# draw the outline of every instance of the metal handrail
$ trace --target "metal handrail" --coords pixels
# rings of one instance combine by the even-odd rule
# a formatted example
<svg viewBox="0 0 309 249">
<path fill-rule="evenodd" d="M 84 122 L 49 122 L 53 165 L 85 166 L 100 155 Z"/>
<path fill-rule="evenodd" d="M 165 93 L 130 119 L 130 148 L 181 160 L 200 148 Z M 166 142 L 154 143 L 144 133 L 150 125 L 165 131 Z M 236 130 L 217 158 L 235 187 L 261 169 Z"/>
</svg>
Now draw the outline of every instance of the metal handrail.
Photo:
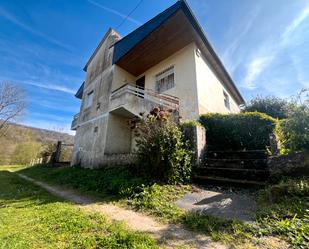
<svg viewBox="0 0 309 249">
<path fill-rule="evenodd" d="M 179 106 L 179 98 L 171 95 L 158 93 L 150 89 L 148 89 L 138 86 L 127 83 L 118 88 L 111 93 L 111 98 L 113 98 L 117 95 L 123 94 L 123 93 L 127 92 L 146 99 L 151 101 L 160 105 L 169 106 L 167 107 L 177 109 Z"/>
</svg>

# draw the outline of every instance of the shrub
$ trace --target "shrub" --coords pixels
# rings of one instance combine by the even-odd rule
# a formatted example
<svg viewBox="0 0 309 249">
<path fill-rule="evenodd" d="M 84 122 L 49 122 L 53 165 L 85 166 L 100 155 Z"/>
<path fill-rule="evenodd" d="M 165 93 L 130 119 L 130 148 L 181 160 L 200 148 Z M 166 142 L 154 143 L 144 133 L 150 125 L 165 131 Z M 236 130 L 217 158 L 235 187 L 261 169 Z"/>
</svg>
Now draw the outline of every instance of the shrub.
<svg viewBox="0 0 309 249">
<path fill-rule="evenodd" d="M 274 118 L 283 119 L 287 118 L 289 114 L 291 107 L 292 109 L 293 104 L 288 101 L 287 100 L 272 96 L 264 97 L 258 96 L 254 98 L 253 98 L 245 108 L 244 111 L 247 112 L 259 112 L 264 113 Z"/>
<path fill-rule="evenodd" d="M 269 136 L 273 131 L 275 127 L 276 121 L 275 119 L 265 114 L 256 112 L 249 113 L 231 114 L 203 114 L 200 119 L 206 129 L 207 137 L 207 143 L 210 148 L 216 150 L 254 150 L 265 149 L 269 144 Z"/>
<path fill-rule="evenodd" d="M 309 108 L 305 106 L 299 106 L 295 107 L 292 113 L 288 119 L 280 120 L 276 127 L 276 136 L 280 146 L 280 153 L 285 154 L 292 152 L 300 151 L 305 150 L 309 150 Z"/>
<path fill-rule="evenodd" d="M 155 108 L 148 117 L 143 120 L 136 129 L 138 153 L 140 170 L 146 177 L 167 182 L 174 184 L 189 180 L 191 172 L 191 153 L 187 148 L 187 142 L 185 141 L 181 131 L 177 124 L 171 120 L 167 114 L 157 108 Z"/>
</svg>

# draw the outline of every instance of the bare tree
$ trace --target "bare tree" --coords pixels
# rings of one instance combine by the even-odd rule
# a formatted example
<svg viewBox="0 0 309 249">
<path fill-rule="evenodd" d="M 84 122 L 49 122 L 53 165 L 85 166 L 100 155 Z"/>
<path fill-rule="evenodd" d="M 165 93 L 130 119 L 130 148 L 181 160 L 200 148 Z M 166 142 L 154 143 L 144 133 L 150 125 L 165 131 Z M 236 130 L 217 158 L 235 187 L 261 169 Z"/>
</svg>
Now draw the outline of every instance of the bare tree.
<svg viewBox="0 0 309 249">
<path fill-rule="evenodd" d="M 26 105 L 26 95 L 24 90 L 20 87 L 10 82 L 0 82 L 0 133 L 5 128 L 8 122 L 10 122 L 14 121 L 22 115 L 25 109 Z"/>
</svg>

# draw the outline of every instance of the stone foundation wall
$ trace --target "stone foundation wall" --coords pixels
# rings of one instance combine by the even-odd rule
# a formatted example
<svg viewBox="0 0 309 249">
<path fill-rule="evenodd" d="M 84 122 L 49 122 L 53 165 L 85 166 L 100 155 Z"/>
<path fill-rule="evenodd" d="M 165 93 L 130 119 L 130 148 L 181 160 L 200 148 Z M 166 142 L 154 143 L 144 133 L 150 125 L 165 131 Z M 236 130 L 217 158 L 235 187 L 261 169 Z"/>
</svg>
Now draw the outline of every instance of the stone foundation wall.
<svg viewBox="0 0 309 249">
<path fill-rule="evenodd" d="M 206 145 L 206 131 L 204 127 L 200 125 L 190 125 L 183 128 L 183 131 L 185 138 L 189 140 L 191 147 L 194 152 L 194 162 L 195 166 L 200 166 L 201 162 L 202 161 Z"/>
<path fill-rule="evenodd" d="M 302 152 L 296 153 L 289 155 L 285 155 L 269 157 L 268 160 L 268 166 L 270 173 L 270 178 L 271 180 L 275 180 L 283 176 L 296 177 L 309 176 L 309 153 L 308 151 L 306 152 Z"/>
<path fill-rule="evenodd" d="M 135 164 L 137 160 L 137 154 L 105 154 L 103 157 L 99 166 L 100 168 L 107 167 L 111 167 L 125 165 Z"/>
</svg>

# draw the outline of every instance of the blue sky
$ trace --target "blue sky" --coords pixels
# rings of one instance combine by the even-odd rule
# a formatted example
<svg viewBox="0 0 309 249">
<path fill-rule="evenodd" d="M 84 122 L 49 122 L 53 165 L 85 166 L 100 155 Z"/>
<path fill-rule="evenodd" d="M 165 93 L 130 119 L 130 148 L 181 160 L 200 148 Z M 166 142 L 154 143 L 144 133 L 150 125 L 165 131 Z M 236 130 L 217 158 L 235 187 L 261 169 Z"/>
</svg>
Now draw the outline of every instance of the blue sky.
<svg viewBox="0 0 309 249">
<path fill-rule="evenodd" d="M 123 19 L 137 4 L 140 0 L 119 0 L 115 1 L 101 0 L 0 0 L 0 81 L 7 80 L 23 86 L 27 91 L 29 102 L 27 113 L 20 122 L 29 125 L 44 128 L 69 131 L 70 123 L 73 115 L 79 111 L 79 100 L 74 98 L 74 94 L 83 81 L 85 75 L 82 69 L 93 51 L 109 27 L 117 27 Z M 305 0 L 232 0 L 187 0 L 190 5 L 212 44 L 246 100 L 250 99 L 258 94 L 263 95 L 274 95 L 286 98 L 293 95 L 303 87 L 309 87 L 309 1 Z M 170 0 L 144 0 L 138 8 L 118 30 L 124 36 L 175 2 Z"/>
</svg>

